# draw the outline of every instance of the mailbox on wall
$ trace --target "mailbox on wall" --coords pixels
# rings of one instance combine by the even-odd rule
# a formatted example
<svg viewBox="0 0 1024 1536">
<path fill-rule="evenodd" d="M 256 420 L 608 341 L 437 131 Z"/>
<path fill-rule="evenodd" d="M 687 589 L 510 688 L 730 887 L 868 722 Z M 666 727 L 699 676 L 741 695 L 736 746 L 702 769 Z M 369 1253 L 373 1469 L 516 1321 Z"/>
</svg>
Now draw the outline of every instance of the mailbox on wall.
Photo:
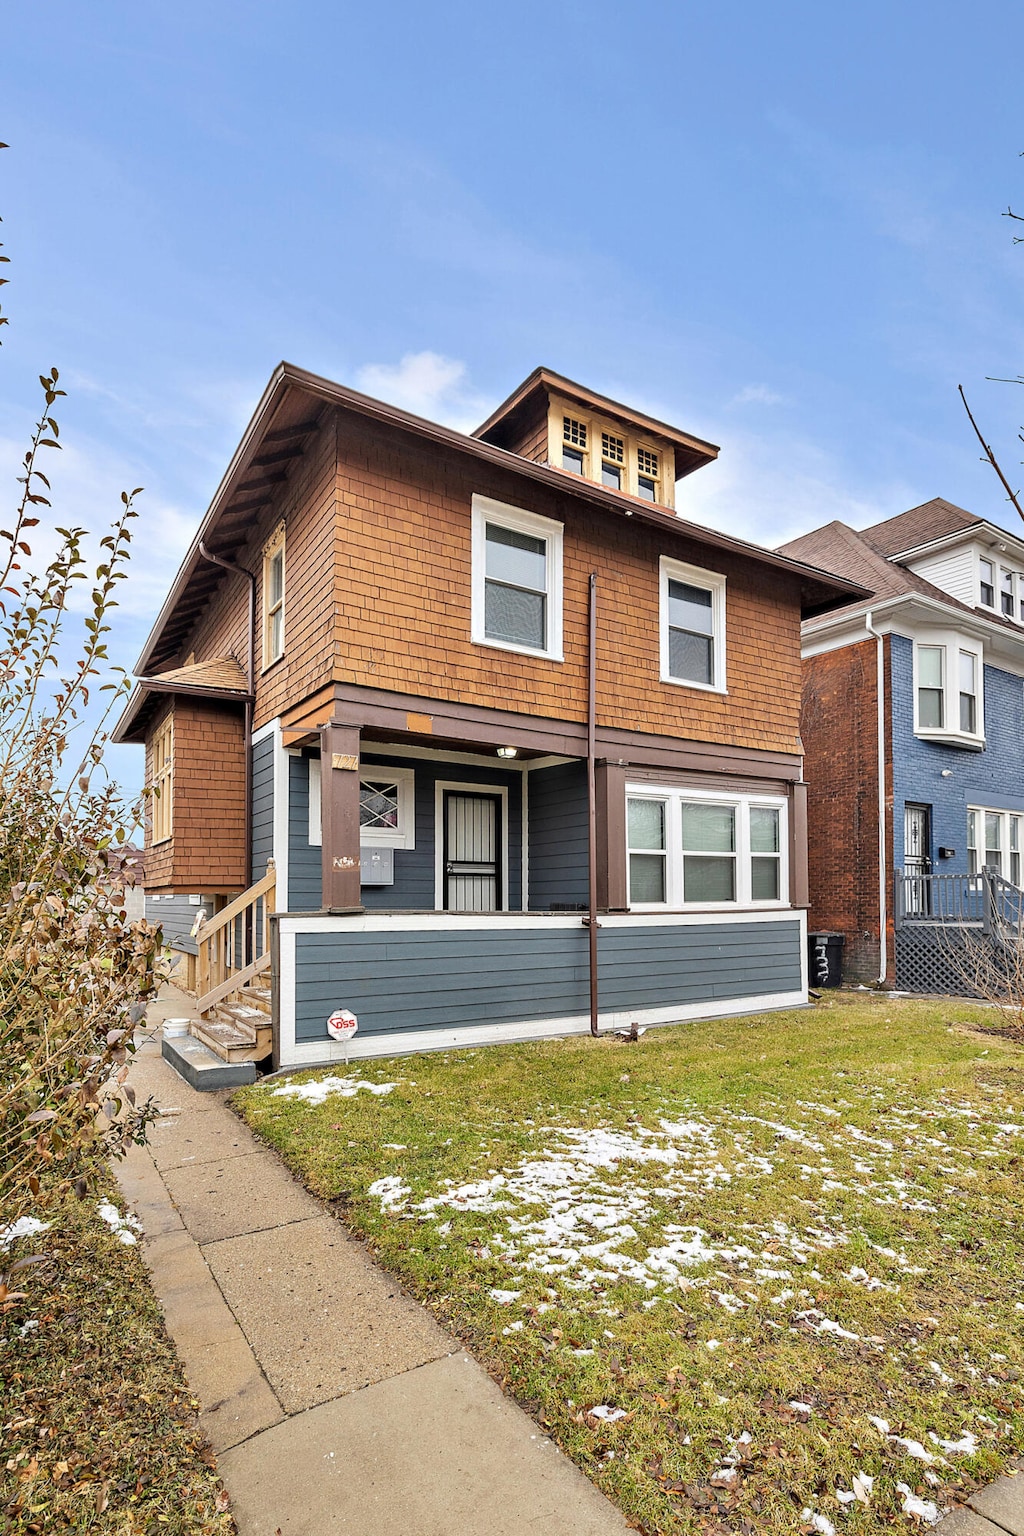
<svg viewBox="0 0 1024 1536">
<path fill-rule="evenodd" d="M 394 849 L 390 847 L 364 846 L 360 849 L 361 867 L 361 885 L 366 886 L 388 886 L 394 884 Z"/>
</svg>

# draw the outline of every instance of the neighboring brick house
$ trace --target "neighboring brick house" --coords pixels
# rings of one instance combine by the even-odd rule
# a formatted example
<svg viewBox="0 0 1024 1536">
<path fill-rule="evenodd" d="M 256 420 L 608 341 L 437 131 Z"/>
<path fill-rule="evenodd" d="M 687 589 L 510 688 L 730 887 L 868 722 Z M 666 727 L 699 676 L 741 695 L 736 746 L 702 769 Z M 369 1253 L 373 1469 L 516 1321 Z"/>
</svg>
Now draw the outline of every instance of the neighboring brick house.
<svg viewBox="0 0 1024 1536">
<path fill-rule="evenodd" d="M 149 893 L 206 900 L 215 914 L 200 938 L 199 966 L 204 1011 L 269 965 L 264 934 L 273 931 L 274 1059 L 280 1066 L 337 1059 L 325 1020 L 338 1007 L 359 1015 L 354 1055 L 551 1035 L 612 1024 L 703 1018 L 804 1000 L 805 829 L 800 736 L 800 620 L 864 594 L 858 585 L 676 517 L 675 482 L 714 460 L 716 447 L 539 368 L 476 433 L 463 435 L 283 364 L 273 376 L 176 579 L 139 661 L 140 680 L 115 737 L 147 745 L 147 781 L 156 787 L 146 842 Z M 597 947 L 596 1000 L 590 990 L 592 938 Z"/>
<path fill-rule="evenodd" d="M 982 921 L 983 868 L 993 875 L 992 889 L 1022 886 L 1024 817 L 1024 539 L 937 498 L 859 533 L 836 521 L 782 546 L 784 552 L 846 575 L 872 590 L 873 596 L 808 620 L 803 625 L 804 701 L 801 729 L 808 783 L 810 926 L 846 935 L 846 977 L 867 982 L 883 978 L 913 990 L 963 990 L 963 978 L 950 969 L 950 925 Z"/>
</svg>

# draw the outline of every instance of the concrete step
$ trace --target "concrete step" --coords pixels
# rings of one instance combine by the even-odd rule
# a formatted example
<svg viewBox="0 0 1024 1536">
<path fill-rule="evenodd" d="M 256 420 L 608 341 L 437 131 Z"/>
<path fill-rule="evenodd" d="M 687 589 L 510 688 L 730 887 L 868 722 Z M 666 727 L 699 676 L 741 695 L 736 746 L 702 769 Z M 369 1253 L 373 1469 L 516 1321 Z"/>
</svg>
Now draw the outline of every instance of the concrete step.
<svg viewBox="0 0 1024 1536">
<path fill-rule="evenodd" d="M 255 1063 L 251 1060 L 229 1063 L 208 1048 L 205 1043 L 190 1035 L 162 1039 L 162 1056 L 191 1087 L 201 1092 L 240 1086 L 256 1081 Z"/>
</svg>

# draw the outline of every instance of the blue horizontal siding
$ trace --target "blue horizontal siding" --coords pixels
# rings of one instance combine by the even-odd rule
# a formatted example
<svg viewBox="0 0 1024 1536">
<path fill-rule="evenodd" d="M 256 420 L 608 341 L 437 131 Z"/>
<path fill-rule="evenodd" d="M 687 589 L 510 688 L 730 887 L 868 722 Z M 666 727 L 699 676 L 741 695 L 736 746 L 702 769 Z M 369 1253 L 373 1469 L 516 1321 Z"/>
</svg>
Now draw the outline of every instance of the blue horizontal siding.
<svg viewBox="0 0 1024 1536">
<path fill-rule="evenodd" d="M 440 932 L 301 933 L 296 936 L 296 1040 L 301 1043 L 326 1038 L 326 1017 L 337 1007 L 348 1007 L 358 1015 L 362 1035 L 448 1027 L 524 1022 L 584 1014 L 589 1008 L 587 930 L 580 929 L 517 929 L 485 926 Z M 599 973 L 602 1012 L 709 1002 L 725 1003 L 768 993 L 798 992 L 801 985 L 800 924 L 787 917 L 777 922 L 666 926 L 636 925 L 603 930 L 600 938 Z"/>
</svg>

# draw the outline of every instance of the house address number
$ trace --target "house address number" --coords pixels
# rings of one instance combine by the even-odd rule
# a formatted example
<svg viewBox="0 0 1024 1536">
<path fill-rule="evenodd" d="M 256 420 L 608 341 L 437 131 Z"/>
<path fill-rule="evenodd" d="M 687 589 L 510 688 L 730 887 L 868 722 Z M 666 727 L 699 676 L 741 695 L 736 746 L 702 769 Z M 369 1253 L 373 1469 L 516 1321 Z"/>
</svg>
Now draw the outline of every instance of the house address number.
<svg viewBox="0 0 1024 1536">
<path fill-rule="evenodd" d="M 350 754 L 332 753 L 332 767 L 336 770 L 341 770 L 354 771 L 358 770 L 359 762 L 358 755 Z"/>
</svg>

